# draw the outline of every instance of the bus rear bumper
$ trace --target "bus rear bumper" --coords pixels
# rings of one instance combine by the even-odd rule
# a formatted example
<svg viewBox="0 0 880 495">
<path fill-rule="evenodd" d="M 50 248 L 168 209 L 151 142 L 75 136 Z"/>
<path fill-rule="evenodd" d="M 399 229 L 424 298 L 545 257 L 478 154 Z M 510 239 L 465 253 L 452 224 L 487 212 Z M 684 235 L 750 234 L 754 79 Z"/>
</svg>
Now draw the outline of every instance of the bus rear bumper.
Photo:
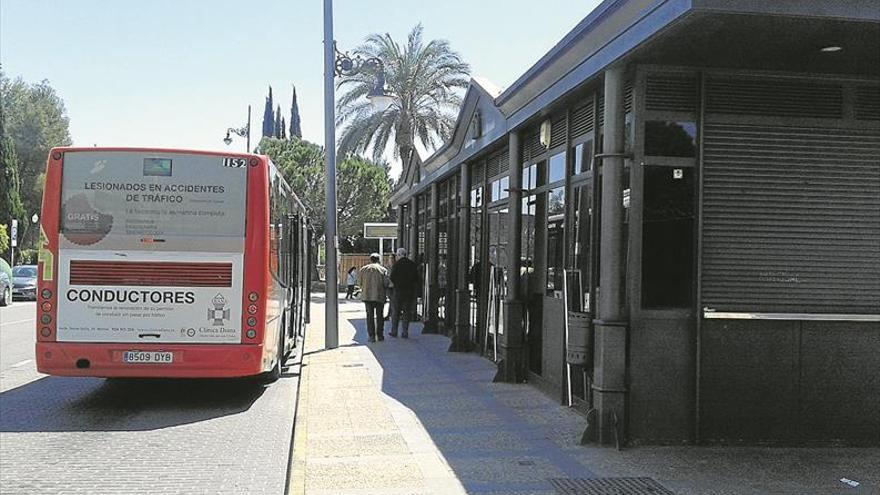
<svg viewBox="0 0 880 495">
<path fill-rule="evenodd" d="M 268 365 L 265 361 L 264 346 L 251 344 L 213 345 L 175 345 L 105 344 L 36 342 L 36 360 L 38 372 L 60 376 L 121 377 L 223 378 L 251 376 L 261 373 Z M 169 351 L 173 353 L 173 363 L 123 363 L 123 352 L 132 351 Z"/>
</svg>

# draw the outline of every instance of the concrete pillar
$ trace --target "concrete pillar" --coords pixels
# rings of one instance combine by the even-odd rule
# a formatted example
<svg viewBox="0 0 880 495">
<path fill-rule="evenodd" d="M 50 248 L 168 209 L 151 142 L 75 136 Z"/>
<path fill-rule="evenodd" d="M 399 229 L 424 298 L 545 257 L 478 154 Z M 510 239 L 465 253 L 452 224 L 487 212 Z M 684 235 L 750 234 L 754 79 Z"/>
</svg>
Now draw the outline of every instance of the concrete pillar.
<svg viewBox="0 0 880 495">
<path fill-rule="evenodd" d="M 455 304 L 455 331 L 449 351 L 454 352 L 466 352 L 472 350 L 474 346 L 470 339 L 470 294 L 468 288 L 468 278 L 470 243 L 470 210 L 471 206 L 470 187 L 470 172 L 468 163 L 462 163 L 460 167 L 459 180 L 459 193 L 460 201 L 458 213 L 458 232 L 456 277 L 457 281 Z"/>
<path fill-rule="evenodd" d="M 594 378 L 594 406 L 597 411 L 598 440 L 603 444 L 624 443 L 626 395 L 626 341 L 627 323 L 624 319 L 625 312 L 622 288 L 624 281 L 623 251 L 623 225 L 624 211 L 622 203 L 622 193 L 625 145 L 624 108 L 624 71 L 622 66 L 605 71 L 605 97 L 603 152 L 600 156 L 602 161 L 602 195 L 600 229 L 600 262 L 599 273 L 600 285 L 597 317 L 595 321 Z"/>
<path fill-rule="evenodd" d="M 430 215 L 428 219 L 425 260 L 427 265 L 426 282 L 428 286 L 428 299 L 425 303 L 425 321 L 423 333 L 439 333 L 439 317 L 438 313 L 439 295 L 438 277 L 439 259 L 439 227 L 438 223 L 439 197 L 438 184 L 435 180 L 431 185 L 430 192 Z"/>
<path fill-rule="evenodd" d="M 404 247 L 405 224 L 404 209 L 404 205 L 400 203 L 397 207 L 397 225 L 398 229 L 397 232 L 396 247 Z"/>
<path fill-rule="evenodd" d="M 499 337 L 499 348 L 501 359 L 498 365 L 499 369 L 494 381 L 513 382 L 522 382 L 525 378 L 525 329 L 523 324 L 524 304 L 520 296 L 520 279 L 522 215 L 522 191 L 521 187 L 522 167 L 520 152 L 520 136 L 518 132 L 511 132 L 508 137 L 509 165 L 509 194 L 508 199 L 509 231 L 511 235 L 507 247 L 508 256 L 507 273 L 507 293 L 504 303 L 504 334 Z"/>
<path fill-rule="evenodd" d="M 409 203 L 410 225 L 408 244 L 408 251 L 410 258 L 414 261 L 418 261 L 418 219 L 417 196 L 413 195 L 410 199 Z"/>
</svg>

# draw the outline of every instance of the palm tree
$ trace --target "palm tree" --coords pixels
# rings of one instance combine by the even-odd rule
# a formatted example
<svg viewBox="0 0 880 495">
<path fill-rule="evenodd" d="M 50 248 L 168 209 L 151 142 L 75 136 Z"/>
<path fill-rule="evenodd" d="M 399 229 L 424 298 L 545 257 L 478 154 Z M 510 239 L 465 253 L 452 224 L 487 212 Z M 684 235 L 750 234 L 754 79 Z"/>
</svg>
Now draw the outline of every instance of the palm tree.
<svg viewBox="0 0 880 495">
<path fill-rule="evenodd" d="M 371 150 L 374 161 L 380 161 L 390 138 L 394 138 L 394 158 L 406 159 L 415 149 L 416 138 L 426 149 L 432 150 L 449 138 L 455 123 L 455 113 L 461 103 L 461 90 L 468 86 L 470 67 L 450 46 L 447 40 L 432 40 L 425 44 L 422 39 L 423 28 L 419 23 L 409 34 L 406 46 L 400 46 L 389 34 L 368 36 L 363 44 L 353 52 L 363 58 L 377 57 L 384 63 L 387 90 L 393 98 L 393 103 L 383 111 L 374 110 L 365 97 L 376 84 L 376 73 L 366 72 L 342 78 L 336 88 L 348 90 L 337 100 L 337 128 L 343 128 L 339 145 L 340 154 L 361 154 Z"/>
</svg>

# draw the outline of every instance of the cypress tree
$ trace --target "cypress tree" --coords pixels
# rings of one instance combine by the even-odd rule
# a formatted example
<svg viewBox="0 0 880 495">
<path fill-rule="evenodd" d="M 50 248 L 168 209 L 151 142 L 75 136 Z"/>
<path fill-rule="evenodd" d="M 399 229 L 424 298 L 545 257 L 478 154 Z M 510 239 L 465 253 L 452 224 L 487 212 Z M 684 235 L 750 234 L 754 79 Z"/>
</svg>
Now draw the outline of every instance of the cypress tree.
<svg viewBox="0 0 880 495">
<path fill-rule="evenodd" d="M 273 137 L 275 134 L 275 118 L 273 112 L 273 99 L 271 86 L 269 86 L 269 92 L 267 97 L 264 111 L 262 135 L 265 137 Z"/>
<path fill-rule="evenodd" d="M 301 125 L 301 121 L 299 113 L 296 91 L 295 86 L 293 86 L 293 90 L 291 108 L 290 134 L 291 138 L 295 136 L 302 139 Z"/>
<path fill-rule="evenodd" d="M 276 138 L 281 138 L 281 129 L 282 125 L 281 123 L 280 104 L 279 104 L 275 113 L 274 136 Z"/>
<path fill-rule="evenodd" d="M 286 124 L 284 116 L 283 118 L 282 116 L 280 130 L 281 128 L 281 139 L 287 140 L 286 129 Z"/>
<path fill-rule="evenodd" d="M 13 218 L 23 222 L 25 215 L 25 211 L 20 194 L 21 181 L 19 171 L 19 162 L 12 138 L 7 135 L 0 134 L 0 224 L 9 224 Z"/>
</svg>

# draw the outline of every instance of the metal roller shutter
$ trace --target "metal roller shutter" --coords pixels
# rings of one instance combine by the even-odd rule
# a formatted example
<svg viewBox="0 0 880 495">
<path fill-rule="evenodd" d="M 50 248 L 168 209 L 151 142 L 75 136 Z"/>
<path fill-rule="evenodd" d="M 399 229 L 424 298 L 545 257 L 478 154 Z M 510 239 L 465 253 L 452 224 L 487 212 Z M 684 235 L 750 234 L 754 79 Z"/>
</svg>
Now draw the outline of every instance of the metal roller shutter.
<svg viewBox="0 0 880 495">
<path fill-rule="evenodd" d="M 704 128 L 703 182 L 702 306 L 719 311 L 752 312 L 863 314 L 880 314 L 880 130 L 869 130 L 707 123 Z"/>
</svg>

